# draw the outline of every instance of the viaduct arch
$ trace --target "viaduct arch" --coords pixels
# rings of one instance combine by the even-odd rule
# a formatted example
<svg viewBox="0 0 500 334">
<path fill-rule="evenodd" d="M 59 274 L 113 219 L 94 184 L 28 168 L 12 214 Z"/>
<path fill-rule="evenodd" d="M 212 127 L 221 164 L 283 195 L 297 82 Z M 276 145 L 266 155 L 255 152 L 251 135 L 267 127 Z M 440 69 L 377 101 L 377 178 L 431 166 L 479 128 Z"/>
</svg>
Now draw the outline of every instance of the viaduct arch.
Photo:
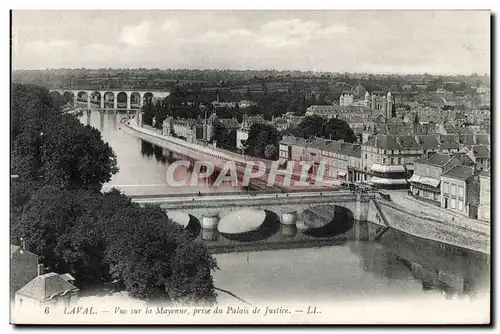
<svg viewBox="0 0 500 334">
<path fill-rule="evenodd" d="M 140 109 L 148 99 L 154 100 L 156 98 L 164 98 L 170 95 L 170 92 L 158 92 L 143 90 L 124 90 L 110 89 L 88 90 L 56 89 L 50 89 L 50 93 L 56 93 L 69 99 L 73 98 L 73 104 L 76 108 L 79 102 L 82 103 L 86 103 L 86 108 L 90 109 L 94 106 L 101 110 L 127 110 L 127 111 Z"/>
</svg>

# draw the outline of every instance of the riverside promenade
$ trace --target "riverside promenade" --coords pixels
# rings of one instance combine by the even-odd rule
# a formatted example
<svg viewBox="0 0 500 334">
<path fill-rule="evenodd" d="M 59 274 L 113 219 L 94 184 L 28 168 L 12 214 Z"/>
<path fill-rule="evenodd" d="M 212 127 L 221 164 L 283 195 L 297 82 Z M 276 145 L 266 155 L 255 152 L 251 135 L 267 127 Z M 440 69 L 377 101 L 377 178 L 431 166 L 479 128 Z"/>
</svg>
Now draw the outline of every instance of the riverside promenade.
<svg viewBox="0 0 500 334">
<path fill-rule="evenodd" d="M 297 185 L 295 181 L 299 180 L 301 176 L 300 170 L 289 171 L 279 169 L 274 183 L 269 186 L 269 170 L 279 162 L 244 155 L 210 145 L 201 145 L 193 143 L 189 143 L 181 139 L 170 136 L 165 136 L 161 134 L 160 130 L 147 126 L 138 126 L 135 119 L 128 119 L 123 122 L 123 129 L 132 135 L 158 146 L 181 154 L 192 159 L 199 161 L 208 161 L 215 165 L 216 168 L 222 169 L 227 162 L 231 161 L 236 164 L 238 175 L 241 176 L 245 174 L 245 169 L 249 163 L 258 162 L 262 163 L 266 169 L 266 173 L 262 176 L 251 179 L 251 183 L 265 189 L 272 189 L 280 191 L 322 189 L 327 190 L 333 187 L 337 187 L 341 184 L 341 180 L 322 180 L 317 184 L 313 181 L 314 177 L 309 179 L 309 185 Z M 283 183 L 287 176 L 292 180 L 289 186 Z"/>
<path fill-rule="evenodd" d="M 488 223 L 451 213 L 447 210 L 419 201 L 407 196 L 407 192 L 399 191 L 391 191 L 391 201 L 380 198 L 374 199 L 375 205 L 370 207 L 370 211 L 367 217 L 369 221 L 419 237 L 468 249 L 489 255 L 491 252 L 491 225 Z M 377 218 L 377 212 L 382 219 Z"/>
</svg>

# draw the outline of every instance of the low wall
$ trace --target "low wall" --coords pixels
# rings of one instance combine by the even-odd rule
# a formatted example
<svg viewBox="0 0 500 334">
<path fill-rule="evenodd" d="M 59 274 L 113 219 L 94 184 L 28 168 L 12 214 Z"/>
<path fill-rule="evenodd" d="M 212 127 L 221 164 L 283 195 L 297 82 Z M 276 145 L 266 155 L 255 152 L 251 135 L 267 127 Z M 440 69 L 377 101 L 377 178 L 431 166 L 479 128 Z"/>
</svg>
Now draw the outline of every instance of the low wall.
<svg viewBox="0 0 500 334">
<path fill-rule="evenodd" d="M 476 229 L 472 226 L 467 226 L 443 220 L 438 220 L 433 218 L 418 214 L 389 201 L 381 199 L 374 199 L 377 203 L 380 210 L 387 221 L 387 225 L 391 228 L 422 238 L 444 243 L 468 249 L 486 254 L 490 254 L 490 233 L 483 230 Z M 368 221 L 380 225 L 382 221 L 373 219 L 372 211 L 370 211 Z M 370 210 L 374 207 L 370 203 Z"/>
</svg>

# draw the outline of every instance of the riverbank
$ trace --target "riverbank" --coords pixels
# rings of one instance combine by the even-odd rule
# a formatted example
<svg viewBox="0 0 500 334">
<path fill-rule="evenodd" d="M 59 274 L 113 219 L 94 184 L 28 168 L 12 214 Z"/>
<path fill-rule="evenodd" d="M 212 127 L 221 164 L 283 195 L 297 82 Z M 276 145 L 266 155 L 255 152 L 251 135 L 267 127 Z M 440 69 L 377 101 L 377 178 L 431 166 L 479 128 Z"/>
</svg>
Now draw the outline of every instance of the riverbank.
<svg viewBox="0 0 500 334">
<path fill-rule="evenodd" d="M 220 148 L 214 148 L 208 145 L 204 146 L 192 143 L 170 136 L 164 136 L 158 130 L 147 127 L 140 127 L 134 124 L 136 119 L 129 119 L 122 123 L 124 128 L 128 133 L 161 147 L 171 150 L 200 161 L 209 161 L 219 168 L 223 167 L 226 162 L 231 161 L 235 162 L 239 173 L 243 173 L 245 168 L 249 162 L 262 162 L 265 166 L 268 172 L 276 161 L 262 159 L 243 155 Z M 301 178 L 301 170 L 295 170 L 290 172 L 286 170 L 280 170 L 275 183 L 271 186 L 268 185 L 268 179 L 269 173 L 266 172 L 263 176 L 256 178 L 252 178 L 252 182 L 256 186 L 266 189 L 272 188 L 285 191 L 291 189 L 299 190 L 318 189 L 328 189 L 339 186 L 342 182 L 341 180 L 320 180 L 317 185 L 312 176 L 307 186 L 300 186 L 293 184 Z M 285 185 L 281 184 L 287 175 L 292 181 L 291 185 Z"/>
<path fill-rule="evenodd" d="M 448 244 L 489 255 L 491 238 L 490 231 L 490 226 L 473 220 L 453 220 L 444 214 L 436 215 L 432 208 L 426 207 L 419 207 L 417 203 L 413 203 L 403 202 L 395 196 L 394 200 L 389 201 L 381 198 L 373 199 L 376 204 L 371 202 L 367 220 L 376 224 L 386 226 L 417 237 Z M 381 222 L 379 214 L 385 218 Z"/>
</svg>

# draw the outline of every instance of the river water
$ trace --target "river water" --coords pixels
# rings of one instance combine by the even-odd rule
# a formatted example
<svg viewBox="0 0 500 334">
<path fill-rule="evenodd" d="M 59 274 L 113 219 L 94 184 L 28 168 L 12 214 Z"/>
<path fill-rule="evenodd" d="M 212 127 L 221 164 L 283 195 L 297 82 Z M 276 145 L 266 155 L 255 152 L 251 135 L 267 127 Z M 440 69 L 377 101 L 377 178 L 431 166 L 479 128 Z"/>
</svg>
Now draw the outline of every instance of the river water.
<svg viewBox="0 0 500 334">
<path fill-rule="evenodd" d="M 214 180 L 198 180 L 194 186 L 190 185 L 192 173 L 180 165 L 175 170 L 174 178 L 177 180 L 188 179 L 188 185 L 183 187 L 174 187 L 168 186 L 166 173 L 170 163 L 183 157 L 137 138 L 121 129 L 120 120 L 128 116 L 123 113 L 101 113 L 94 110 L 89 115 L 85 112 L 80 118 L 81 122 L 92 126 L 100 131 L 104 140 L 110 144 L 116 154 L 119 168 L 119 172 L 112 177 L 111 181 L 104 185 L 104 189 L 115 187 L 130 195 L 148 195 L 189 193 L 234 192 L 241 191 L 240 187 L 224 184 L 215 188 L 211 186 Z"/>
<path fill-rule="evenodd" d="M 219 268 L 213 275 L 216 287 L 229 291 L 250 302 L 262 300 L 279 300 L 305 298 L 311 301 L 324 299 L 333 300 L 371 300 L 375 298 L 393 298 L 400 300 L 431 295 L 445 300 L 455 298 L 471 298 L 489 291 L 490 257 L 482 254 L 421 239 L 393 230 L 386 233 L 379 242 L 369 241 L 350 232 L 370 224 L 365 222 L 353 222 L 348 224 L 344 234 L 349 236 L 332 245 L 295 249 L 279 249 L 255 251 L 241 250 L 237 253 L 215 254 Z M 207 181 L 194 187 L 178 188 L 173 189 L 166 186 L 165 174 L 173 154 L 134 137 L 120 129 L 120 119 L 127 116 L 123 114 L 102 114 L 94 110 L 90 115 L 84 114 L 79 120 L 100 130 L 104 140 L 108 142 L 116 153 L 120 170 L 106 186 L 120 186 L 124 189 L 140 194 L 185 192 L 190 193 L 215 191 Z M 244 241 L 236 241 L 218 236 L 203 239 L 210 247 L 231 246 Z M 219 291 L 219 302 L 235 302 L 234 297 Z M 272 236 L 265 236 L 270 244 L 280 238 L 278 228 Z M 314 238 L 323 236 L 305 236 L 299 230 L 292 238 Z M 225 188 L 218 187 L 217 191 L 240 191 L 230 186 Z M 186 169 L 186 178 L 191 175 Z M 203 232 L 198 231 L 201 240 Z"/>
</svg>

